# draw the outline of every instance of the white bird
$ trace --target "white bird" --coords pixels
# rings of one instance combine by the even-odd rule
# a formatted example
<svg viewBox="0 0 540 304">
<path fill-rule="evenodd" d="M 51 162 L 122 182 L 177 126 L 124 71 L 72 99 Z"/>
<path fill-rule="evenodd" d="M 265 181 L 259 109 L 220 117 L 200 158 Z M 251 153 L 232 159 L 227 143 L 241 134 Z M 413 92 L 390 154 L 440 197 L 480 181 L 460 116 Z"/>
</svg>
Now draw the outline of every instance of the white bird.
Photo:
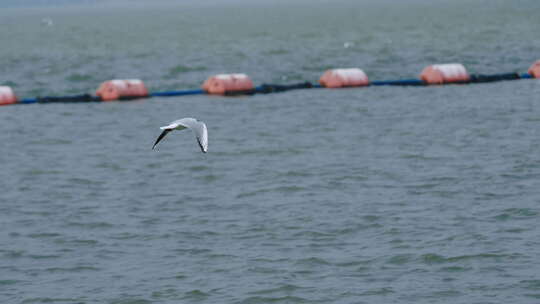
<svg viewBox="0 0 540 304">
<path fill-rule="evenodd" d="M 354 44 L 353 42 L 345 42 L 343 46 L 345 47 L 343 48 L 349 48 L 355 45 Z"/>
<path fill-rule="evenodd" d="M 159 128 L 163 131 L 159 136 L 153 146 L 152 149 L 170 132 L 174 130 L 182 130 L 188 128 L 192 130 L 195 135 L 200 148 L 203 153 L 206 153 L 208 149 L 208 135 L 207 128 L 204 122 L 197 120 L 193 118 L 184 118 L 173 121 L 168 125 Z"/>
<path fill-rule="evenodd" d="M 41 20 L 41 24 L 45 26 L 53 26 L 54 24 L 52 19 L 50 18 L 44 18 Z"/>
</svg>

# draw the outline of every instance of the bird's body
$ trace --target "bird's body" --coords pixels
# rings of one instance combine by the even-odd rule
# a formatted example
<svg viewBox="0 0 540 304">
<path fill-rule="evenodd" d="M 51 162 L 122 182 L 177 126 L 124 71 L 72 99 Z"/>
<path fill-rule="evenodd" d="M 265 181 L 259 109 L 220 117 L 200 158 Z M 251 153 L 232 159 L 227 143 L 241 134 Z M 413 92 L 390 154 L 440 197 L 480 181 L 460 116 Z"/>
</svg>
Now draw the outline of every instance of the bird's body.
<svg viewBox="0 0 540 304">
<path fill-rule="evenodd" d="M 197 141 L 202 152 L 205 153 L 208 151 L 208 137 L 207 128 L 204 122 L 199 121 L 193 118 L 183 118 L 172 122 L 169 125 L 159 128 L 163 131 L 159 136 L 153 146 L 152 149 L 170 132 L 174 130 L 182 130 L 187 128 L 191 129 L 194 133 L 197 139 Z"/>
</svg>

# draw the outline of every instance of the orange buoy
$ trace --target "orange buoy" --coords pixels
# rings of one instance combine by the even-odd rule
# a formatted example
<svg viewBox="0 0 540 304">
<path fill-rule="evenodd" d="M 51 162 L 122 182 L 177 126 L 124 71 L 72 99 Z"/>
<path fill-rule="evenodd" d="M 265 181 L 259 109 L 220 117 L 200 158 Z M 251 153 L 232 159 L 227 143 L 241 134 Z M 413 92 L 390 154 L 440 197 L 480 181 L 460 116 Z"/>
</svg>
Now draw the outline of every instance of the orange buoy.
<svg viewBox="0 0 540 304">
<path fill-rule="evenodd" d="M 129 80 L 110 80 L 102 83 L 96 91 L 96 95 L 100 97 L 104 101 L 109 101 L 121 99 L 126 98 L 140 98 L 149 96 L 147 89 L 142 81 L 137 79 L 131 79 Z"/>
<path fill-rule="evenodd" d="M 8 105 L 17 103 L 17 99 L 11 87 L 5 86 L 0 86 L 0 106 L 3 105 Z"/>
<path fill-rule="evenodd" d="M 462 64 L 453 63 L 455 64 L 439 64 L 431 65 L 423 69 L 419 77 L 426 83 L 431 84 L 462 83 L 467 82 L 471 79 L 465 68 Z"/>
<path fill-rule="evenodd" d="M 218 74 L 210 77 L 204 82 L 202 86 L 203 90 L 210 94 L 223 95 L 230 92 L 237 92 L 253 90 L 254 86 L 252 80 L 245 74 Z"/>
<path fill-rule="evenodd" d="M 538 60 L 528 69 L 528 73 L 535 78 L 540 78 L 540 60 Z"/>
<path fill-rule="evenodd" d="M 318 81 L 323 86 L 327 88 L 353 87 L 362 86 L 369 86 L 369 80 L 367 76 L 361 69 L 357 68 L 347 68 L 345 69 L 332 69 L 325 71 Z"/>
</svg>

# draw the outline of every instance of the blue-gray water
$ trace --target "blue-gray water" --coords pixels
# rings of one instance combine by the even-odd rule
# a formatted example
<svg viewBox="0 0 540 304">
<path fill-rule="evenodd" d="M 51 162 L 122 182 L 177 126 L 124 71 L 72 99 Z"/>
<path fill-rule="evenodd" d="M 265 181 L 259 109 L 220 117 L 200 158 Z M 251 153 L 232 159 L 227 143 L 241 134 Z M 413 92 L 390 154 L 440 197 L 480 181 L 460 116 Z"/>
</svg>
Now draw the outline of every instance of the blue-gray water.
<svg viewBox="0 0 540 304">
<path fill-rule="evenodd" d="M 313 89 L 239 98 L 197 96 L 110 103 L 9 106 L 0 108 L 0 303 L 105 303 L 109 304 L 198 303 L 540 303 L 540 106 L 540 82 L 534 79 L 487 84 L 434 87 L 377 87 L 336 90 Z M 207 76 L 222 72 L 246 72 L 258 83 L 315 81 L 326 68 L 360 66 L 374 79 L 414 78 L 428 63 L 461 62 L 475 73 L 524 72 L 540 55 L 538 1 L 370 1 L 251 3 L 231 2 L 174 4 L 165 2 L 148 8 L 139 2 L 124 12 L 122 3 L 86 7 L 15 9 L 0 9 L 0 84 L 9 84 L 23 97 L 92 92 L 101 81 L 113 78 L 143 78 L 152 90 L 196 88 Z M 172 133 L 152 152 L 151 145 L 165 123 L 184 116 L 194 116 L 209 124 L 209 154 L 201 154 L 190 131 Z M 52 27 L 41 24 L 43 17 L 53 20 Z"/>
</svg>

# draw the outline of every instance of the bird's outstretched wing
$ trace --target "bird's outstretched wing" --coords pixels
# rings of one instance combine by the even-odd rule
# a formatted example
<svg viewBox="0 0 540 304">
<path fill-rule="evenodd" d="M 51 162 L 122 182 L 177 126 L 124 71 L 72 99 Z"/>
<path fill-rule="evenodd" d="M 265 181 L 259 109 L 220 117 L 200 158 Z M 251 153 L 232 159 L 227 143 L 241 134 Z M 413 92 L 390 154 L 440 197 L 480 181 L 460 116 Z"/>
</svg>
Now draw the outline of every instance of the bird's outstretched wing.
<svg viewBox="0 0 540 304">
<path fill-rule="evenodd" d="M 159 136 L 155 142 L 152 148 L 153 150 L 157 144 L 170 132 L 174 129 L 164 129 L 162 133 Z"/>
</svg>

